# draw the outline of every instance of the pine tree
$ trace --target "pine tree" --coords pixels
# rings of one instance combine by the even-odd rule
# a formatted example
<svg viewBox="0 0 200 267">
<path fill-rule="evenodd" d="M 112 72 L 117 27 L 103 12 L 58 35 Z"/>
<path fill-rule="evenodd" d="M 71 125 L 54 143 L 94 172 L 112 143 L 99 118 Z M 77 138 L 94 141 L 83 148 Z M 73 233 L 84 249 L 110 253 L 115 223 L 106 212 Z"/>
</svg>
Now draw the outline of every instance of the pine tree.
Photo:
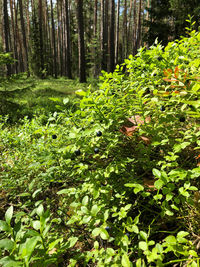
<svg viewBox="0 0 200 267">
<path fill-rule="evenodd" d="M 148 30 L 146 34 L 144 36 L 144 40 L 148 42 L 149 46 L 153 44 L 156 38 L 157 38 L 160 43 L 162 40 L 162 44 L 165 45 L 168 43 L 170 35 L 171 37 L 172 35 L 172 13 L 170 9 L 170 5 L 169 0 L 151 0 L 150 7 L 148 10 L 149 14 L 149 20 L 145 22 L 145 26 L 147 26 Z"/>
</svg>

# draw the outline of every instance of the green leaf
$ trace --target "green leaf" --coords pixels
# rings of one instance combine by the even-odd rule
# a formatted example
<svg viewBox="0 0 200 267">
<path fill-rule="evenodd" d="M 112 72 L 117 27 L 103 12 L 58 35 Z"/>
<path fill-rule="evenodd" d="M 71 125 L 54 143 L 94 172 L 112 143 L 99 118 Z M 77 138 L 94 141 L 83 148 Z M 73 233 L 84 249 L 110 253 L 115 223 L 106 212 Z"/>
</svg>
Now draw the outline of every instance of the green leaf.
<svg viewBox="0 0 200 267">
<path fill-rule="evenodd" d="M 152 171 L 153 175 L 158 178 L 161 178 L 161 172 L 158 170 L 154 168 Z"/>
<path fill-rule="evenodd" d="M 130 225 L 126 227 L 129 232 L 133 232 L 137 234 L 139 233 L 139 227 L 138 229 L 137 225 Z"/>
<path fill-rule="evenodd" d="M 9 232 L 10 231 L 10 227 L 9 226 L 5 221 L 1 220 L 0 221 L 0 230 L 2 231 Z"/>
<path fill-rule="evenodd" d="M 95 228 L 92 232 L 92 236 L 96 237 L 97 236 L 100 234 L 101 229 L 99 228 Z"/>
<path fill-rule="evenodd" d="M 30 229 L 26 232 L 27 237 L 28 236 L 33 236 L 31 237 L 36 236 L 40 236 L 40 233 L 34 230 Z"/>
<path fill-rule="evenodd" d="M 99 248 L 99 243 L 100 242 L 96 241 L 94 243 L 94 248 L 97 249 Z"/>
<path fill-rule="evenodd" d="M 166 201 L 170 201 L 173 197 L 173 194 L 167 194 L 166 197 Z"/>
<path fill-rule="evenodd" d="M 155 244 L 155 241 L 151 240 L 148 242 L 148 246 L 151 246 Z"/>
<path fill-rule="evenodd" d="M 27 192 L 25 192 L 18 195 L 20 197 L 24 197 L 31 196 L 31 194 Z"/>
<path fill-rule="evenodd" d="M 69 104 L 69 98 L 65 98 L 64 97 L 63 102 L 65 106 L 68 102 Z"/>
<path fill-rule="evenodd" d="M 35 191 L 34 192 L 32 195 L 33 198 L 35 198 L 39 192 L 40 193 L 42 190 L 42 188 L 40 188 Z"/>
<path fill-rule="evenodd" d="M 139 248 L 144 251 L 148 250 L 148 244 L 144 241 L 140 241 L 139 244 Z"/>
<path fill-rule="evenodd" d="M 109 210 L 106 210 L 104 213 L 104 221 L 108 221 L 107 220 L 109 217 Z"/>
<path fill-rule="evenodd" d="M 187 199 L 190 195 L 189 192 L 188 192 L 182 187 L 180 188 L 179 189 L 180 194 L 186 197 Z"/>
<path fill-rule="evenodd" d="M 86 92 L 81 89 L 80 89 L 76 91 L 75 90 L 75 94 L 79 95 L 80 96 L 86 96 Z"/>
<path fill-rule="evenodd" d="M 96 216 L 100 209 L 97 205 L 93 205 L 91 210 L 91 214 L 94 216 Z"/>
<path fill-rule="evenodd" d="M 110 248 L 107 248 L 106 251 L 108 255 L 113 256 L 115 255 L 115 253 L 114 249 Z"/>
<path fill-rule="evenodd" d="M 13 249 L 15 243 L 13 241 L 9 239 L 3 239 L 1 240 L 0 241 L 0 249 L 4 249 L 9 251 Z"/>
<path fill-rule="evenodd" d="M 24 245 L 23 243 L 20 250 L 20 252 L 22 258 L 26 257 L 30 258 L 37 244 L 40 239 L 41 238 L 37 236 L 33 236 L 35 237 L 29 238 L 27 239 Z"/>
<path fill-rule="evenodd" d="M 58 195 L 64 194 L 68 194 L 69 193 L 69 189 L 63 189 L 57 192 Z"/>
<path fill-rule="evenodd" d="M 11 256 L 7 256 L 5 257 L 0 260 L 0 264 L 5 267 L 13 267 L 24 266 L 24 265 L 23 263 L 19 261 L 15 261 Z"/>
<path fill-rule="evenodd" d="M 128 183 L 124 185 L 127 187 L 134 188 L 134 193 L 137 194 L 139 192 L 144 190 L 144 187 L 140 184 L 132 183 Z"/>
<path fill-rule="evenodd" d="M 50 100 L 56 102 L 61 102 L 61 99 L 60 98 L 50 97 L 49 98 Z"/>
<path fill-rule="evenodd" d="M 165 212 L 165 214 L 169 216 L 173 216 L 175 214 L 173 212 L 167 209 Z"/>
<path fill-rule="evenodd" d="M 132 205 L 133 204 L 127 204 L 124 208 L 126 211 L 130 209 Z"/>
<path fill-rule="evenodd" d="M 180 231 L 179 233 L 178 231 L 177 237 L 177 241 L 180 243 L 186 243 L 189 241 L 185 238 L 183 238 L 189 235 L 189 233 L 184 231 Z"/>
<path fill-rule="evenodd" d="M 176 245 L 176 238 L 173 236 L 171 235 L 165 238 L 166 243 L 168 243 L 172 245 Z"/>
<path fill-rule="evenodd" d="M 198 189 L 198 188 L 194 186 L 191 186 L 187 189 L 190 190 L 197 191 Z"/>
<path fill-rule="evenodd" d="M 124 254 L 122 257 L 121 263 L 123 267 L 130 267 L 131 265 L 129 258 L 127 254 Z"/>
<path fill-rule="evenodd" d="M 60 239 L 57 239 L 49 244 L 48 248 L 48 252 L 49 251 L 56 247 L 57 244 L 62 242 L 63 240 L 63 238 L 58 238 Z"/>
<path fill-rule="evenodd" d="M 146 234 L 144 231 L 140 231 L 140 233 L 139 233 L 141 237 L 143 240 L 147 240 L 148 238 L 147 232 Z"/>
<path fill-rule="evenodd" d="M 37 221 L 32 221 L 32 225 L 35 230 L 40 230 L 41 225 L 39 220 L 35 220 Z"/>
<path fill-rule="evenodd" d="M 155 181 L 154 186 L 157 187 L 155 188 L 159 190 L 160 189 L 163 187 L 164 183 L 162 180 L 158 179 L 159 180 Z"/>
<path fill-rule="evenodd" d="M 109 239 L 109 235 L 107 231 L 103 228 L 100 228 L 100 235 L 103 240 L 105 240 Z"/>
<path fill-rule="evenodd" d="M 38 208 L 36 210 L 37 215 L 40 217 L 42 217 L 42 216 L 44 212 L 44 208 L 42 204 L 40 204 Z"/>
<path fill-rule="evenodd" d="M 189 255 L 194 257 L 198 257 L 198 256 L 197 252 L 193 250 L 189 250 Z"/>
<path fill-rule="evenodd" d="M 70 248 L 74 247 L 74 246 L 78 240 L 78 238 L 76 237 L 70 237 L 68 241 L 69 243 L 68 248 Z"/>
<path fill-rule="evenodd" d="M 5 219 L 8 225 L 10 225 L 10 222 L 12 218 L 13 214 L 13 206 L 9 207 L 5 214 Z"/>
<path fill-rule="evenodd" d="M 89 198 L 88 196 L 85 196 L 82 201 L 82 205 L 86 206 L 88 204 Z"/>
<path fill-rule="evenodd" d="M 93 218 L 91 216 L 85 215 L 82 220 L 83 225 L 84 224 L 86 224 Z"/>
</svg>

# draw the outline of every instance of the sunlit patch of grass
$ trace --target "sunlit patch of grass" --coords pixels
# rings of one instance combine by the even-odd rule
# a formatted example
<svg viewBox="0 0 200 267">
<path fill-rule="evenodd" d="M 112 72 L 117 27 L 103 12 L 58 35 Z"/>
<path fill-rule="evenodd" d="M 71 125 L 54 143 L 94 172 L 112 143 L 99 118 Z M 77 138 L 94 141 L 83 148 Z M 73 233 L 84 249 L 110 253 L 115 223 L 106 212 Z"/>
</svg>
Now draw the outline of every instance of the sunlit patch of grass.
<svg viewBox="0 0 200 267">
<path fill-rule="evenodd" d="M 46 116 L 48 113 L 58 111 L 57 105 L 60 103 L 53 101 L 49 98 L 56 98 L 62 101 L 66 96 L 71 98 L 75 97 L 75 91 L 80 89 L 87 90 L 89 83 L 82 84 L 77 80 L 70 80 L 65 77 L 61 77 L 56 79 L 50 77 L 46 79 L 40 79 L 33 77 L 29 77 L 25 74 L 21 74 L 17 75 L 14 75 L 8 80 L 3 83 L 0 87 L 0 97 L 17 105 L 21 107 L 17 112 L 14 117 L 23 117 L 25 116 L 32 117 L 32 115 L 37 113 L 45 109 Z M 4 114 L 9 114 L 9 117 L 13 117 L 12 113 L 16 113 L 16 108 L 14 111 L 10 110 L 6 110 L 6 106 L 5 105 Z M 90 80 L 93 84 L 93 90 L 95 87 L 95 80 Z M 21 114 L 21 109 L 23 111 Z"/>
</svg>

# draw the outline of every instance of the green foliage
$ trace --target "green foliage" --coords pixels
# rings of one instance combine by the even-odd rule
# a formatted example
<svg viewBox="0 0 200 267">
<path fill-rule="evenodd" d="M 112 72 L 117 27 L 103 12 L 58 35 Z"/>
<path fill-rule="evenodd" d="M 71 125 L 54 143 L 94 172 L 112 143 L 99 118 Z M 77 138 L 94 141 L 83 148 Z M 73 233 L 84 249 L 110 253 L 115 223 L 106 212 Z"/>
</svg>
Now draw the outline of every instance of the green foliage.
<svg viewBox="0 0 200 267">
<path fill-rule="evenodd" d="M 189 0 L 185 1 L 173 0 L 152 0 L 149 8 L 146 9 L 149 11 L 149 19 L 144 21 L 144 25 L 148 27 L 148 29 L 144 35 L 144 40 L 148 42 L 150 46 L 154 41 L 157 38 L 160 43 L 161 41 L 163 45 L 167 45 L 170 40 L 174 40 L 180 37 L 185 34 L 185 27 L 188 27 L 187 21 L 188 15 L 191 15 L 196 23 L 193 24 L 193 27 L 196 31 L 200 25 L 199 20 L 200 22 L 200 4 L 198 0 Z"/>
<path fill-rule="evenodd" d="M 8 80 L 8 78 L 5 78 L 6 72 L 6 65 L 9 65 L 14 63 L 14 59 L 12 57 L 10 53 L 4 53 L 0 52 L 0 74 L 1 72 L 0 77 L 0 86 L 5 86 L 5 85 Z"/>
<path fill-rule="evenodd" d="M 14 263 L 23 266 L 48 266 L 61 264 L 69 266 L 170 266 L 177 264 L 191 266 L 199 266 L 198 243 L 200 215 L 199 198 L 199 179 L 200 171 L 199 162 L 199 116 L 200 62 L 199 55 L 200 33 L 190 30 L 190 36 L 179 41 L 169 43 L 165 48 L 156 42 L 149 50 L 141 48 L 136 57 L 130 56 L 122 66 L 117 66 L 114 73 L 102 73 L 98 90 L 79 88 L 76 92 L 76 98 L 65 97 L 62 101 L 55 96 L 51 98 L 52 102 L 58 102 L 59 110 L 47 117 L 46 124 L 41 123 L 41 113 L 30 121 L 26 118 L 18 125 L 8 128 L 5 120 L 2 116 L 0 126 L 1 172 L 0 180 L 2 188 L 9 194 L 9 200 L 16 205 L 15 214 L 12 207 L 8 208 L 4 219 L 0 220 L 1 236 L 0 246 L 2 258 L 0 263 L 4 266 L 10 266 Z"/>
<path fill-rule="evenodd" d="M 52 74 L 52 69 L 53 63 L 52 54 L 51 56 L 49 41 L 47 40 L 47 36 L 41 36 L 39 27 L 39 23 L 38 18 L 35 11 L 34 10 L 32 17 L 31 31 L 30 38 L 30 44 L 29 61 L 31 74 L 32 74 L 39 78 L 44 78 L 48 75 Z M 45 47 L 47 49 L 44 49 L 44 45 Z"/>
</svg>

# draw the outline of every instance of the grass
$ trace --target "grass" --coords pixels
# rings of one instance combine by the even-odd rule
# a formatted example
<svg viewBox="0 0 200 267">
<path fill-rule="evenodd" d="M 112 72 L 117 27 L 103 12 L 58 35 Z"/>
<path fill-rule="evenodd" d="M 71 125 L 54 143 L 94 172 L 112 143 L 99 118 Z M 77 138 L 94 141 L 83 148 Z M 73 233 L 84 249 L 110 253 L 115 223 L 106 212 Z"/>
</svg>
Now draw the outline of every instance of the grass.
<svg viewBox="0 0 200 267">
<path fill-rule="evenodd" d="M 32 77 L 28 77 L 24 74 L 14 75 L 14 76 L 0 85 L 0 114 L 4 115 L 7 114 L 12 122 L 16 122 L 21 118 L 25 116 L 32 118 L 35 113 L 36 115 L 42 111 L 47 115 L 48 113 L 52 113 L 59 110 L 58 104 L 60 104 L 64 98 L 68 97 L 72 98 L 75 97 L 75 91 L 80 89 L 85 90 L 88 88 L 89 83 L 82 84 L 77 81 L 79 80 L 71 80 L 64 77 L 61 77 L 57 79 L 52 78 L 44 79 L 40 79 Z M 96 80 L 89 80 L 93 87 L 96 87 Z M 51 101 L 53 97 L 54 101 Z"/>
</svg>

